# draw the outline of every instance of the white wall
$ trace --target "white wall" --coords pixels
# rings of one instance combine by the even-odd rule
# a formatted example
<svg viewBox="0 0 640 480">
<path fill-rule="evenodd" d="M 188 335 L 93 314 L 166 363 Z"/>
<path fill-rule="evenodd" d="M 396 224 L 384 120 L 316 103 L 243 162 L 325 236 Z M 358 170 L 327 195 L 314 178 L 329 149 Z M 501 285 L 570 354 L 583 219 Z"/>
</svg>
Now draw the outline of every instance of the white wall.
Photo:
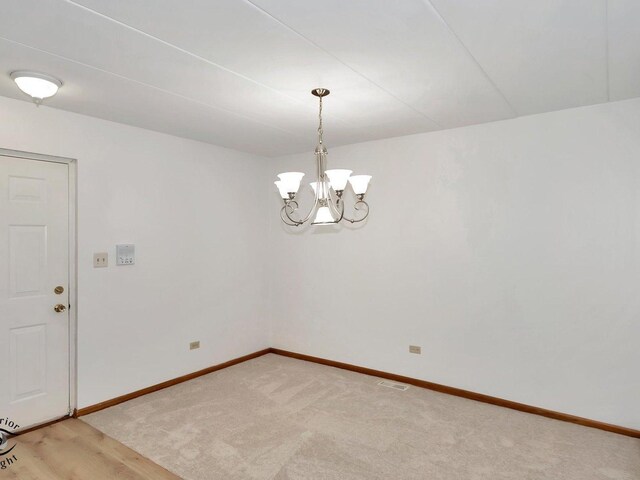
<svg viewBox="0 0 640 480">
<path fill-rule="evenodd" d="M 361 228 L 314 228 L 291 234 L 281 227 L 277 215 L 280 199 L 265 180 L 286 169 L 314 170 L 312 153 L 269 160 L 230 150 L 0 97 L 0 147 L 78 158 L 79 406 L 83 407 L 270 346 L 403 374 L 611 423 L 640 429 L 640 347 L 640 123 L 640 99 L 464 128 L 330 149 L 329 167 L 347 166 L 375 175 L 369 196 L 372 207 L 371 220 Z M 113 266 L 115 243 L 136 243 L 138 263 L 133 268 Z M 92 253 L 109 250 L 112 263 L 108 269 L 92 269 Z M 423 346 L 422 356 L 408 354 L 409 343 Z M 189 352 L 188 342 L 201 339 L 202 349 Z M 331 118 L 326 117 L 326 138 L 331 146 Z"/>
<path fill-rule="evenodd" d="M 640 99 L 330 149 L 331 118 L 327 116 L 325 128 L 329 153 L 329 168 L 348 167 L 374 176 L 368 199 L 372 207 L 369 223 L 360 229 L 315 227 L 293 235 L 280 225 L 276 214 L 280 201 L 275 191 L 271 192 L 270 260 L 270 303 L 275 347 L 424 379 L 571 414 L 640 429 Z M 279 159 L 271 164 L 270 178 L 285 170 L 315 171 L 312 153 Z M 407 353 L 409 343 L 423 346 L 422 356 Z"/>
<path fill-rule="evenodd" d="M 266 319 L 263 283 L 264 238 L 267 229 L 263 158 L 157 133 L 0 97 L 0 147 L 68 157 L 78 158 L 79 407 L 83 407 L 270 346 Z M 136 243 L 136 266 L 116 267 L 114 263 L 116 243 Z M 92 269 L 93 252 L 109 251 L 111 265 L 105 269 Z M 200 339 L 201 350 L 189 351 L 188 343 Z"/>
</svg>

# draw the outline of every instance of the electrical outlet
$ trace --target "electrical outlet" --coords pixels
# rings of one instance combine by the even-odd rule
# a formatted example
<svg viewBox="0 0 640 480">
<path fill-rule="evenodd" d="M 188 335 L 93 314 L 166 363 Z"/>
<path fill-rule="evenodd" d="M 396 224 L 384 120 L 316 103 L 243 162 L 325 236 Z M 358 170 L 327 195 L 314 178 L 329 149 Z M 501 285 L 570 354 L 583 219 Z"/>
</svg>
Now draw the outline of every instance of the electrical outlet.
<svg viewBox="0 0 640 480">
<path fill-rule="evenodd" d="M 421 346 L 410 345 L 409 348 L 409 352 L 415 354 L 421 354 Z"/>
<path fill-rule="evenodd" d="M 101 253 L 94 253 L 93 260 L 93 264 L 94 268 L 108 267 L 108 253 L 104 252 Z"/>
<path fill-rule="evenodd" d="M 189 346 L 190 348 L 190 350 L 192 350 L 200 348 L 200 341 L 193 341 L 195 342 L 191 342 Z"/>
</svg>

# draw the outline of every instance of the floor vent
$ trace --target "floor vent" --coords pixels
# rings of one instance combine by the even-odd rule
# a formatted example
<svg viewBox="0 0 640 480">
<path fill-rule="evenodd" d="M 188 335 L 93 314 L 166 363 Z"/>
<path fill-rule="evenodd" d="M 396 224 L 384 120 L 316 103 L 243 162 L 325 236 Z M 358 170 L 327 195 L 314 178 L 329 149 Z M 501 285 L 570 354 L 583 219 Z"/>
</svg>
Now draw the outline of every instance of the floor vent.
<svg viewBox="0 0 640 480">
<path fill-rule="evenodd" d="M 405 391 L 410 387 L 407 385 L 401 384 L 388 381 L 384 380 L 378 382 L 378 385 L 403 391 Z"/>
</svg>

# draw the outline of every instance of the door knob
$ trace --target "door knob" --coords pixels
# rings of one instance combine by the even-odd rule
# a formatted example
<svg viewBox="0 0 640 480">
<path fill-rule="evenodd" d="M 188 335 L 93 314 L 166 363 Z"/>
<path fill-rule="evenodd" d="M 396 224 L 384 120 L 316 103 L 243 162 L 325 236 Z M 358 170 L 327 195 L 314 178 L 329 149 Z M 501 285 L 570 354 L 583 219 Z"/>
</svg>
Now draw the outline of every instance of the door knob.
<svg viewBox="0 0 640 480">
<path fill-rule="evenodd" d="M 55 312 L 59 313 L 65 311 L 67 307 L 65 305 L 61 304 L 58 304 L 54 306 L 54 308 Z"/>
</svg>

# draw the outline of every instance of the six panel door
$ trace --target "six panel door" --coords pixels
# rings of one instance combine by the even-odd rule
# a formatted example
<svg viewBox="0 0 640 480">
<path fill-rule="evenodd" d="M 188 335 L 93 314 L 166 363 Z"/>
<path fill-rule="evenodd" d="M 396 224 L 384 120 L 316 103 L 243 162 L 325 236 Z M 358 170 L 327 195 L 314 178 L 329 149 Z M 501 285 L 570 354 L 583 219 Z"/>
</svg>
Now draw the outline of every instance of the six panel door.
<svg viewBox="0 0 640 480">
<path fill-rule="evenodd" d="M 69 412 L 69 214 L 68 165 L 57 163 L 0 156 L 0 383 L 0 417 L 8 418 L 24 428 L 64 416 Z"/>
</svg>

